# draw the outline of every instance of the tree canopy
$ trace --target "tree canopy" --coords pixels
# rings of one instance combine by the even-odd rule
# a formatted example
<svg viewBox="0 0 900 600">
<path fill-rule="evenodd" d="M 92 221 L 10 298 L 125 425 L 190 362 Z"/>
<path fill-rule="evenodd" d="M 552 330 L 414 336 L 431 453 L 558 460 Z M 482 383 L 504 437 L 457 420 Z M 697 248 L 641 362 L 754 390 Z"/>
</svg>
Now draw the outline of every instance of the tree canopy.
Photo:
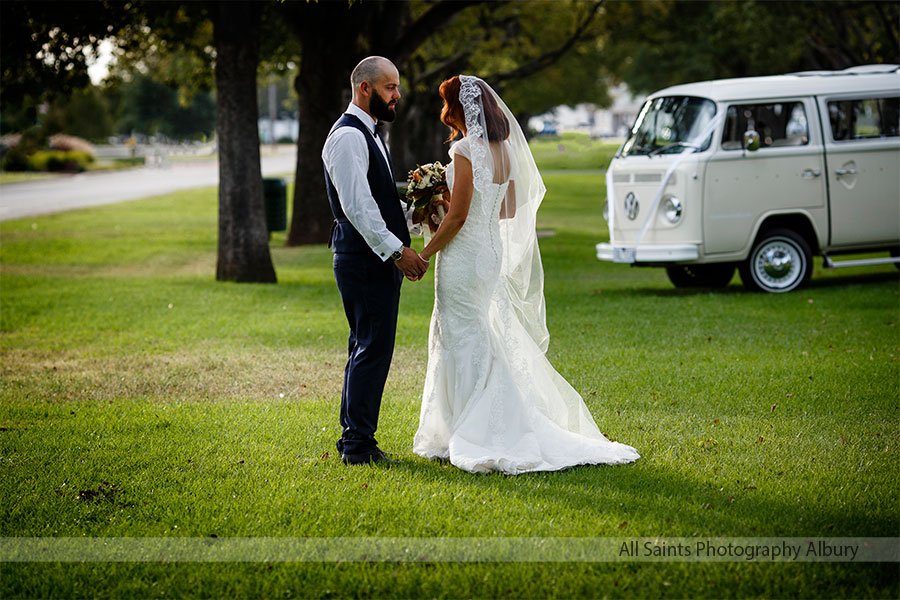
<svg viewBox="0 0 900 600">
<path fill-rule="evenodd" d="M 670 85 L 711 79 L 774 74 L 806 70 L 839 69 L 861 64 L 900 62 L 899 28 L 900 24 L 900 4 L 893 2 L 858 0 L 775 2 L 752 0 L 725 0 L 714 2 L 681 2 L 673 0 L 648 0 L 641 2 L 613 2 L 606 5 L 608 39 L 603 52 L 607 69 L 626 82 L 635 92 L 651 92 Z"/>
<path fill-rule="evenodd" d="M 0 95 L 4 103 L 17 104 L 28 98 L 39 99 L 68 94 L 89 84 L 87 69 L 89 60 L 98 55 L 100 42 L 116 34 L 124 23 L 129 21 L 130 4 L 105 0 L 58 2 L 30 2 L 22 0 L 9 0 L 0 3 Z"/>
</svg>

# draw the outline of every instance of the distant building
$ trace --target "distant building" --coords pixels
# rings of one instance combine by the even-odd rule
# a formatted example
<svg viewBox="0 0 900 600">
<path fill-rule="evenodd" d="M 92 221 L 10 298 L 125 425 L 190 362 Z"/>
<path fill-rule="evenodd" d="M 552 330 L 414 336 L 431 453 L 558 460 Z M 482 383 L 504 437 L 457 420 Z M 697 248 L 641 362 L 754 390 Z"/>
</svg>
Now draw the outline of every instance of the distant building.
<svg viewBox="0 0 900 600">
<path fill-rule="evenodd" d="M 636 119 L 645 98 L 644 96 L 634 97 L 625 84 L 621 84 L 609 90 L 610 97 L 613 101 L 612 105 L 608 108 L 597 111 L 594 130 L 592 132 L 592 137 L 607 137 L 626 138 Z"/>
<path fill-rule="evenodd" d="M 622 138 L 626 137 L 638 114 L 644 98 L 633 96 L 624 83 L 608 90 L 612 103 L 608 108 L 598 108 L 592 104 L 580 104 L 573 107 L 559 106 L 544 114 L 533 117 L 529 122 L 529 126 L 536 132 L 579 132 L 588 134 L 593 138 Z"/>
<path fill-rule="evenodd" d="M 299 134 L 299 122 L 295 119 L 277 119 L 273 122 L 268 118 L 260 118 L 258 121 L 258 128 L 261 144 L 270 144 L 289 139 L 293 142 L 297 141 Z"/>
</svg>

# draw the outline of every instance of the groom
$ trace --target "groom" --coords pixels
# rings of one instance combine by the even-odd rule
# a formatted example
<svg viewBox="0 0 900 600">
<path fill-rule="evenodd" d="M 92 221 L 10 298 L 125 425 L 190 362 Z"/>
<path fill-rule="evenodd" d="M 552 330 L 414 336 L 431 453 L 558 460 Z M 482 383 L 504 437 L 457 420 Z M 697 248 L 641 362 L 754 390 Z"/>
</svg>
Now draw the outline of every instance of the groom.
<svg viewBox="0 0 900 600">
<path fill-rule="evenodd" d="M 413 281 L 421 279 L 429 266 L 410 246 L 409 224 L 398 194 L 390 155 L 377 126 L 395 119 L 395 106 L 400 97 L 398 71 L 391 61 L 373 55 L 361 61 L 351 73 L 352 102 L 332 128 L 322 151 L 328 199 L 335 218 L 329 244 L 334 253 L 333 269 L 349 325 L 349 357 L 344 373 L 340 418 L 343 433 L 336 446 L 345 464 L 391 462 L 378 447 L 375 438 L 381 400 L 392 357 L 397 323 L 400 288 L 404 275 Z"/>
</svg>

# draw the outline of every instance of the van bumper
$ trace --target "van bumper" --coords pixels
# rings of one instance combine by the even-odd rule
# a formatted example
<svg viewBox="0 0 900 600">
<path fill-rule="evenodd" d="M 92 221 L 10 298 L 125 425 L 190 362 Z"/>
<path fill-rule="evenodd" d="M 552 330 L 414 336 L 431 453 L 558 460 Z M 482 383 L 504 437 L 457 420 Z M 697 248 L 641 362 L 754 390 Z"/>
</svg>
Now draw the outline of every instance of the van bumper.
<svg viewBox="0 0 900 600">
<path fill-rule="evenodd" d="M 633 246 L 622 245 L 618 244 L 614 246 L 608 243 L 597 243 L 596 248 L 598 260 L 622 263 L 662 263 L 695 261 L 699 259 L 699 244 L 641 244 L 635 252 Z"/>
</svg>

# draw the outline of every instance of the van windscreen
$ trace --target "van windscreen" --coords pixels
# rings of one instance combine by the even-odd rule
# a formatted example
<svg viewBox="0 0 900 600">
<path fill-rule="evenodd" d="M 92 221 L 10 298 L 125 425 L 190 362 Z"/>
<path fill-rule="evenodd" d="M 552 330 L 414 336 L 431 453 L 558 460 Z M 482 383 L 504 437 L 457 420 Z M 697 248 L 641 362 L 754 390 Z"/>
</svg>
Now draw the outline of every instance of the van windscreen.
<svg viewBox="0 0 900 600">
<path fill-rule="evenodd" d="M 691 146 L 702 151 L 708 148 L 711 140 L 711 135 L 704 140 L 696 140 L 717 112 L 715 103 L 705 98 L 686 96 L 651 98 L 642 106 L 628 139 L 622 148 L 621 156 L 637 155 L 678 154 Z"/>
</svg>

